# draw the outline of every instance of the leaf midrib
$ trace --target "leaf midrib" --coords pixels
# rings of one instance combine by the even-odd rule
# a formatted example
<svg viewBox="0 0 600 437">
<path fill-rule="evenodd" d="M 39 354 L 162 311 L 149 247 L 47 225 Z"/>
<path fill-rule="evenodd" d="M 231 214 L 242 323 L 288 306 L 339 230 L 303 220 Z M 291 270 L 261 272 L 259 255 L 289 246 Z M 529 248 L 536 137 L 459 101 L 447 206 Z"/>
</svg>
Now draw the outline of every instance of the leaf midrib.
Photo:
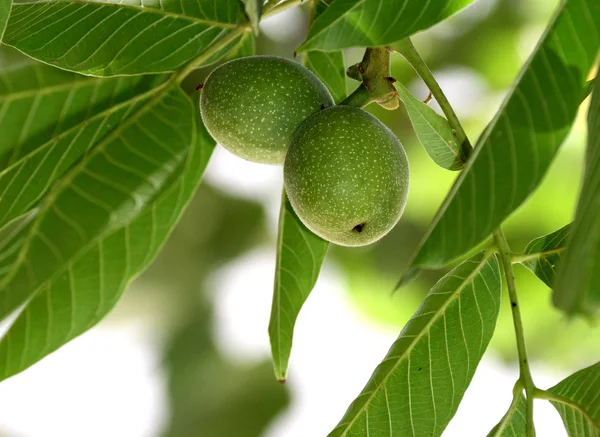
<svg viewBox="0 0 600 437">
<path fill-rule="evenodd" d="M 414 337 L 412 341 L 407 348 L 398 358 L 396 362 L 385 375 L 382 379 L 380 383 L 376 385 L 362 406 L 351 421 L 347 423 L 343 432 L 342 437 L 346 435 L 350 430 L 356 421 L 368 407 L 375 396 L 397 368 L 406 358 L 425 334 L 429 332 L 430 328 L 445 311 L 447 308 L 465 288 L 469 284 L 478 276 L 483 267 L 494 254 L 492 251 L 487 251 L 476 267 L 463 281 L 457 289 L 432 316 L 420 333 Z"/>
<path fill-rule="evenodd" d="M 89 124 L 96 119 L 102 118 L 110 114 L 119 110 L 123 107 L 130 106 L 153 95 L 154 93 L 154 89 L 138 95 L 130 99 L 111 107 L 88 118 L 55 136 L 50 139 L 37 148 L 19 158 L 19 159 L 9 166 L 0 171 L 0 179 L 14 168 L 33 158 L 37 154 L 42 152 L 55 143 L 65 137 Z M 114 128 L 118 129 L 120 125 Z M 102 140 L 97 144 L 101 144 Z M 110 135 L 112 131 L 107 134 Z"/>
<path fill-rule="evenodd" d="M 95 82 L 99 82 L 101 78 L 93 78 L 85 76 L 81 76 L 80 78 L 73 78 L 72 81 L 54 85 L 47 86 L 43 86 L 39 88 L 32 88 L 32 89 L 15 92 L 11 92 L 4 94 L 0 94 L 0 102 L 29 97 L 39 94 L 45 94 L 53 92 L 59 92 L 65 90 L 70 90 L 74 88 L 82 88 L 88 83 L 92 86 L 97 86 Z"/>
<path fill-rule="evenodd" d="M 145 8 L 133 5 L 108 2 L 94 2 L 78 0 L 68 1 L 58 0 L 60 1 L 44 1 L 32 3 L 28 2 L 19 3 L 15 2 L 14 6 L 29 6 L 33 4 L 38 5 L 59 4 L 63 3 L 85 5 L 97 5 L 101 7 L 112 7 L 116 9 L 129 9 L 144 13 L 154 13 L 199 24 L 204 24 L 217 27 L 226 28 L 235 28 L 239 26 L 239 23 L 226 23 L 208 19 L 189 16 L 157 8 Z"/>
</svg>

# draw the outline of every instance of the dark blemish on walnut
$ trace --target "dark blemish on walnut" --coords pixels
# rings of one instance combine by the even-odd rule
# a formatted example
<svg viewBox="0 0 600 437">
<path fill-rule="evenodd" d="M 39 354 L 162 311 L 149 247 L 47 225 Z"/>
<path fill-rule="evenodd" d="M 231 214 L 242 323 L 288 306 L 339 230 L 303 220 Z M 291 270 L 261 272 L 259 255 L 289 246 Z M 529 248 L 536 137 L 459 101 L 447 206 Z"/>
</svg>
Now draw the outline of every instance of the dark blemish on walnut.
<svg viewBox="0 0 600 437">
<path fill-rule="evenodd" d="M 365 224 L 366 223 L 362 223 L 357 225 L 353 228 L 353 232 L 354 231 L 358 233 L 361 233 L 363 231 Z"/>
</svg>

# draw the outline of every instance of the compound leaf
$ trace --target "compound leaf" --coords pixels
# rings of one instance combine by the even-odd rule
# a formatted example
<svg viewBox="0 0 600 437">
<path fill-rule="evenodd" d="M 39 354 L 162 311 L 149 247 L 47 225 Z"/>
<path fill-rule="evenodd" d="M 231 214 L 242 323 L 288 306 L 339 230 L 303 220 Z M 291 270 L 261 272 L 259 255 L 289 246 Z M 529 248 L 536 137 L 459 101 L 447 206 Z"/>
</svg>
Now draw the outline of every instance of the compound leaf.
<svg viewBox="0 0 600 437">
<path fill-rule="evenodd" d="M 296 215 L 284 192 L 280 214 L 274 291 L 269 329 L 272 353 L 277 380 L 285 381 L 292 344 L 294 325 L 301 308 L 312 290 L 316 282 L 329 245 L 328 242 L 317 236 L 305 227 Z"/>
<path fill-rule="evenodd" d="M 437 283 L 408 323 L 357 399 L 353 402 L 337 427 L 330 433 L 330 437 L 355 437 L 405 435 L 422 436 L 440 436 L 455 413 L 493 334 L 499 312 L 501 295 L 501 278 L 497 256 L 487 252 L 481 252 L 459 265 Z"/>
<path fill-rule="evenodd" d="M 571 224 L 569 224 L 550 234 L 532 240 L 527 246 L 524 252 L 525 254 L 521 263 L 524 266 L 541 279 L 548 287 L 552 288 L 554 284 L 557 269 L 566 246 L 567 238 L 570 232 Z"/>
<path fill-rule="evenodd" d="M 475 0 L 432 0 L 424 2 L 405 0 L 333 0 L 330 4 L 314 22 L 304 43 L 299 47 L 298 51 L 313 50 L 323 50 L 328 51 L 357 46 L 369 47 L 386 45 L 402 39 L 436 24 L 473 2 Z"/>
<path fill-rule="evenodd" d="M 487 238 L 534 190 L 542 179 L 560 146 L 570 131 L 586 88 L 586 78 L 596 59 L 600 45 L 600 2 L 587 0 L 564 0 L 541 40 L 494 119 L 481 136 L 463 171 L 457 179 L 434 219 L 410 268 L 429 268 L 443 266 L 468 251 Z"/>
<path fill-rule="evenodd" d="M 586 157 L 585 175 L 571 232 L 568 240 L 563 262 L 558 274 L 552 299 L 555 306 L 569 314 L 577 313 L 592 314 L 600 309 L 600 289 L 598 285 L 600 278 L 600 127 L 600 80 L 596 79 L 595 89 L 592 94 L 592 99 L 588 114 L 588 141 Z"/>
<path fill-rule="evenodd" d="M 172 71 L 199 56 L 221 38 L 232 39 L 229 44 L 204 60 L 204 64 L 212 63 L 226 54 L 241 36 L 239 26 L 245 18 L 239 0 L 202 0 L 187 2 L 171 0 L 147 2 L 133 0 L 126 2 L 112 2 L 48 1 L 14 4 L 3 42 L 38 60 L 64 69 L 95 76 L 129 75 Z"/>
<path fill-rule="evenodd" d="M 164 185 L 159 194 L 136 216 L 131 216 L 109 232 L 94 239 L 80 253 L 63 264 L 55 275 L 43 282 L 37 287 L 35 296 L 29 301 L 9 330 L 0 341 L 0 378 L 4 379 L 25 369 L 94 325 L 112 309 L 126 288 L 128 283 L 146 268 L 160 250 L 196 189 L 214 147 L 214 142 L 200 123 L 197 134 L 191 139 L 193 144 L 170 183 Z M 187 102 L 183 108 L 191 108 L 192 103 L 183 95 Z M 177 142 L 176 136 L 170 139 Z M 177 97 L 178 103 L 184 103 Z M 180 93 L 174 92 L 173 97 Z"/>
<path fill-rule="evenodd" d="M 570 437 L 598 437 L 600 433 L 600 362 L 587 368 L 581 370 L 570 376 L 549 390 L 551 403 L 558 411 Z"/>
<path fill-rule="evenodd" d="M 448 121 L 429 106 L 422 101 L 414 97 L 406 87 L 401 82 L 396 82 L 395 85 L 401 100 L 404 104 L 418 139 L 434 162 L 443 168 L 454 171 L 461 170 L 466 162 L 466 157 Z"/>
</svg>

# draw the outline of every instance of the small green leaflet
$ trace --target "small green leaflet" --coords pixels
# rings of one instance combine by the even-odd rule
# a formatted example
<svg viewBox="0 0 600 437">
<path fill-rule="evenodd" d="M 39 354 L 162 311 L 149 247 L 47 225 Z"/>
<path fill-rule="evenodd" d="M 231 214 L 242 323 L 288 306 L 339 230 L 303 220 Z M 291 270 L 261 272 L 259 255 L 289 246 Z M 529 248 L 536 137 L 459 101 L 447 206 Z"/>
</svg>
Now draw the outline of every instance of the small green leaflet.
<svg viewBox="0 0 600 437">
<path fill-rule="evenodd" d="M 432 289 L 420 307 L 407 324 L 385 358 L 375 371 L 363 391 L 351 405 L 337 427 L 330 433 L 328 437 L 357 437 L 402 435 L 423 436 L 440 436 L 455 413 L 493 334 L 499 312 L 501 296 L 501 277 L 497 256 L 489 252 L 481 252 L 458 266 L 442 278 Z"/>
<path fill-rule="evenodd" d="M 561 260 L 564 251 L 566 247 L 567 239 L 571 227 L 571 223 L 550 234 L 532 240 L 526 247 L 523 258 L 520 263 L 541 279 L 548 287 L 553 288 L 557 267 Z"/>
<path fill-rule="evenodd" d="M 600 131 L 600 80 L 596 79 L 595 89 L 592 93 L 592 99 L 588 114 L 588 140 L 585 173 L 574 221 L 567 245 L 562 266 L 559 270 L 552 298 L 555 306 L 569 314 L 579 313 L 592 314 L 600 310 L 600 290 L 598 286 L 600 279 Z"/>
<path fill-rule="evenodd" d="M 11 12 L 12 0 L 0 0 L 0 41 L 1 41 Z"/>
<path fill-rule="evenodd" d="M 317 51 L 311 51 L 306 53 L 303 60 L 303 64 L 317 75 L 325 84 L 331 93 L 336 103 L 341 102 L 347 95 L 344 59 L 342 51 L 325 52 Z"/>
<path fill-rule="evenodd" d="M 0 130 L 3 134 L 0 141 L 0 227 L 31 209 L 58 178 L 98 140 L 112 131 L 143 96 L 139 96 L 158 84 L 156 77 L 125 77 L 103 80 L 87 78 L 37 63 L 30 63 L 0 72 Z"/>
<path fill-rule="evenodd" d="M 328 248 L 329 243 L 314 234 L 304 226 L 297 216 L 284 193 L 282 200 L 279 222 L 276 269 L 274 291 L 269 330 L 275 373 L 278 380 L 282 382 L 286 380 L 289 358 L 291 353 L 294 325 L 301 308 L 315 285 Z"/>
<path fill-rule="evenodd" d="M 255 35 L 258 36 L 259 32 L 259 24 L 261 17 L 263 4 L 263 0 L 243 0 L 245 5 L 245 10 L 248 17 L 252 25 L 253 30 Z"/>
<path fill-rule="evenodd" d="M 600 362 L 570 376 L 552 388 L 547 391 L 552 395 L 550 400 L 559 413 L 570 437 L 600 437 Z"/>
<path fill-rule="evenodd" d="M 328 51 L 358 46 L 366 47 L 381 46 L 395 42 L 434 25 L 460 10 L 475 0 L 432 0 L 425 2 L 410 0 L 333 0 L 320 17 L 315 20 L 304 43 L 299 47 L 298 52 L 309 50 L 321 50 Z"/>
<path fill-rule="evenodd" d="M 4 318 L 34 294 L 36 290 L 75 260 L 84 249 L 142 213 L 177 173 L 192 144 L 196 110 L 180 88 L 167 83 L 137 98 L 136 102 L 125 111 L 118 127 L 104 137 L 89 135 L 83 138 L 88 151 L 84 157 L 55 183 L 38 208 L 34 217 L 0 248 L 0 292 L 3 297 L 0 304 L 0 318 Z"/>
<path fill-rule="evenodd" d="M 586 88 L 586 78 L 596 59 L 600 45 L 600 2 L 593 0 L 569 0 L 562 2 L 547 30 L 494 119 L 479 139 L 473 153 L 435 217 L 409 268 L 430 268 L 442 266 L 468 251 L 484 240 L 533 192 L 544 176 L 558 149 L 570 131 Z M 577 26 L 573 25 L 573 17 L 579 17 Z"/>
<path fill-rule="evenodd" d="M 214 62 L 226 54 L 240 37 L 238 26 L 245 18 L 239 0 L 200 0 L 192 2 L 181 2 L 172 0 L 145 2 L 132 0 L 125 2 L 78 2 L 58 1 L 23 3 L 16 3 L 13 7 L 3 42 L 40 61 L 68 70 L 95 76 L 130 75 L 173 71 L 201 54 L 217 40 L 231 34 L 236 37 L 228 45 L 205 61 L 205 65 Z"/>
<path fill-rule="evenodd" d="M 521 391 L 513 400 L 508 412 L 486 437 L 524 437 L 526 434 L 526 399 Z"/>
<path fill-rule="evenodd" d="M 158 253 L 193 195 L 214 148 L 214 142 L 200 123 L 191 148 L 185 160 L 178 168 L 177 175 L 138 216 L 132 218 L 107 234 L 94 240 L 77 256 L 67 262 L 56 275 L 40 284 L 33 296 L 0 342 L 0 379 L 4 379 L 25 369 L 93 326 L 111 310 L 119 299 L 130 281 L 145 269 Z M 192 109 L 192 102 L 184 107 Z"/>
<path fill-rule="evenodd" d="M 398 81 L 395 85 L 401 100 L 404 104 L 416 134 L 419 140 L 433 161 L 441 167 L 453 171 L 461 170 L 464 166 L 466 159 L 448 121 L 429 106 L 422 101 L 414 97 L 406 87 Z"/>
</svg>

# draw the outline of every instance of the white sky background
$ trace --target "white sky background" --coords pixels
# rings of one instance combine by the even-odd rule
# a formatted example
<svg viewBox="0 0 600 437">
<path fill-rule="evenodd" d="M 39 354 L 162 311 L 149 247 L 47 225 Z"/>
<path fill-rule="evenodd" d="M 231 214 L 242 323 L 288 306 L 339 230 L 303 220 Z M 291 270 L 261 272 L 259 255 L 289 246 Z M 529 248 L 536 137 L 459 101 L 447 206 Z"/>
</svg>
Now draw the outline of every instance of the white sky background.
<svg viewBox="0 0 600 437">
<path fill-rule="evenodd" d="M 161 429 L 168 419 L 165 379 L 160 368 L 157 336 L 148 320 L 120 320 L 101 324 L 25 372 L 0 384 L 0 432 L 12 437 L 159 437 Z M 343 280 L 332 265 L 327 265 L 298 321 L 288 383 L 292 396 L 291 406 L 271 424 L 264 437 L 324 437 L 336 424 L 349 404 L 357 395 L 396 337 L 397 332 L 382 330 L 361 317 L 346 299 Z M 219 348 L 232 359 L 242 361 L 264 360 L 270 357 L 267 330 L 271 298 L 274 252 L 266 250 L 252 253 L 217 272 L 211 280 L 217 306 L 214 330 Z M 488 354 L 481 364 L 457 414 L 444 435 L 448 437 L 484 437 L 508 408 L 518 369 L 506 366 Z M 206 177 L 212 183 L 237 195 L 260 200 L 266 205 L 271 227 L 275 230 L 281 183 L 281 169 L 248 163 L 220 149 L 213 158 Z M 567 435 L 558 416 L 549 403 L 536 402 L 536 425 L 539 437 L 561 437 Z M 469 101 L 477 100 L 477 96 L 453 91 L 463 88 L 460 84 L 467 80 L 473 83 L 470 71 L 455 70 L 441 78 L 459 112 L 474 108 Z M 549 387 L 570 373 L 558 374 L 544 367 L 533 366 L 534 378 L 540 387 Z M 286 35 L 280 32 L 294 28 L 272 20 L 262 29 L 276 40 L 285 39 Z M 297 12 L 291 11 L 282 19 L 292 19 Z"/>
</svg>

